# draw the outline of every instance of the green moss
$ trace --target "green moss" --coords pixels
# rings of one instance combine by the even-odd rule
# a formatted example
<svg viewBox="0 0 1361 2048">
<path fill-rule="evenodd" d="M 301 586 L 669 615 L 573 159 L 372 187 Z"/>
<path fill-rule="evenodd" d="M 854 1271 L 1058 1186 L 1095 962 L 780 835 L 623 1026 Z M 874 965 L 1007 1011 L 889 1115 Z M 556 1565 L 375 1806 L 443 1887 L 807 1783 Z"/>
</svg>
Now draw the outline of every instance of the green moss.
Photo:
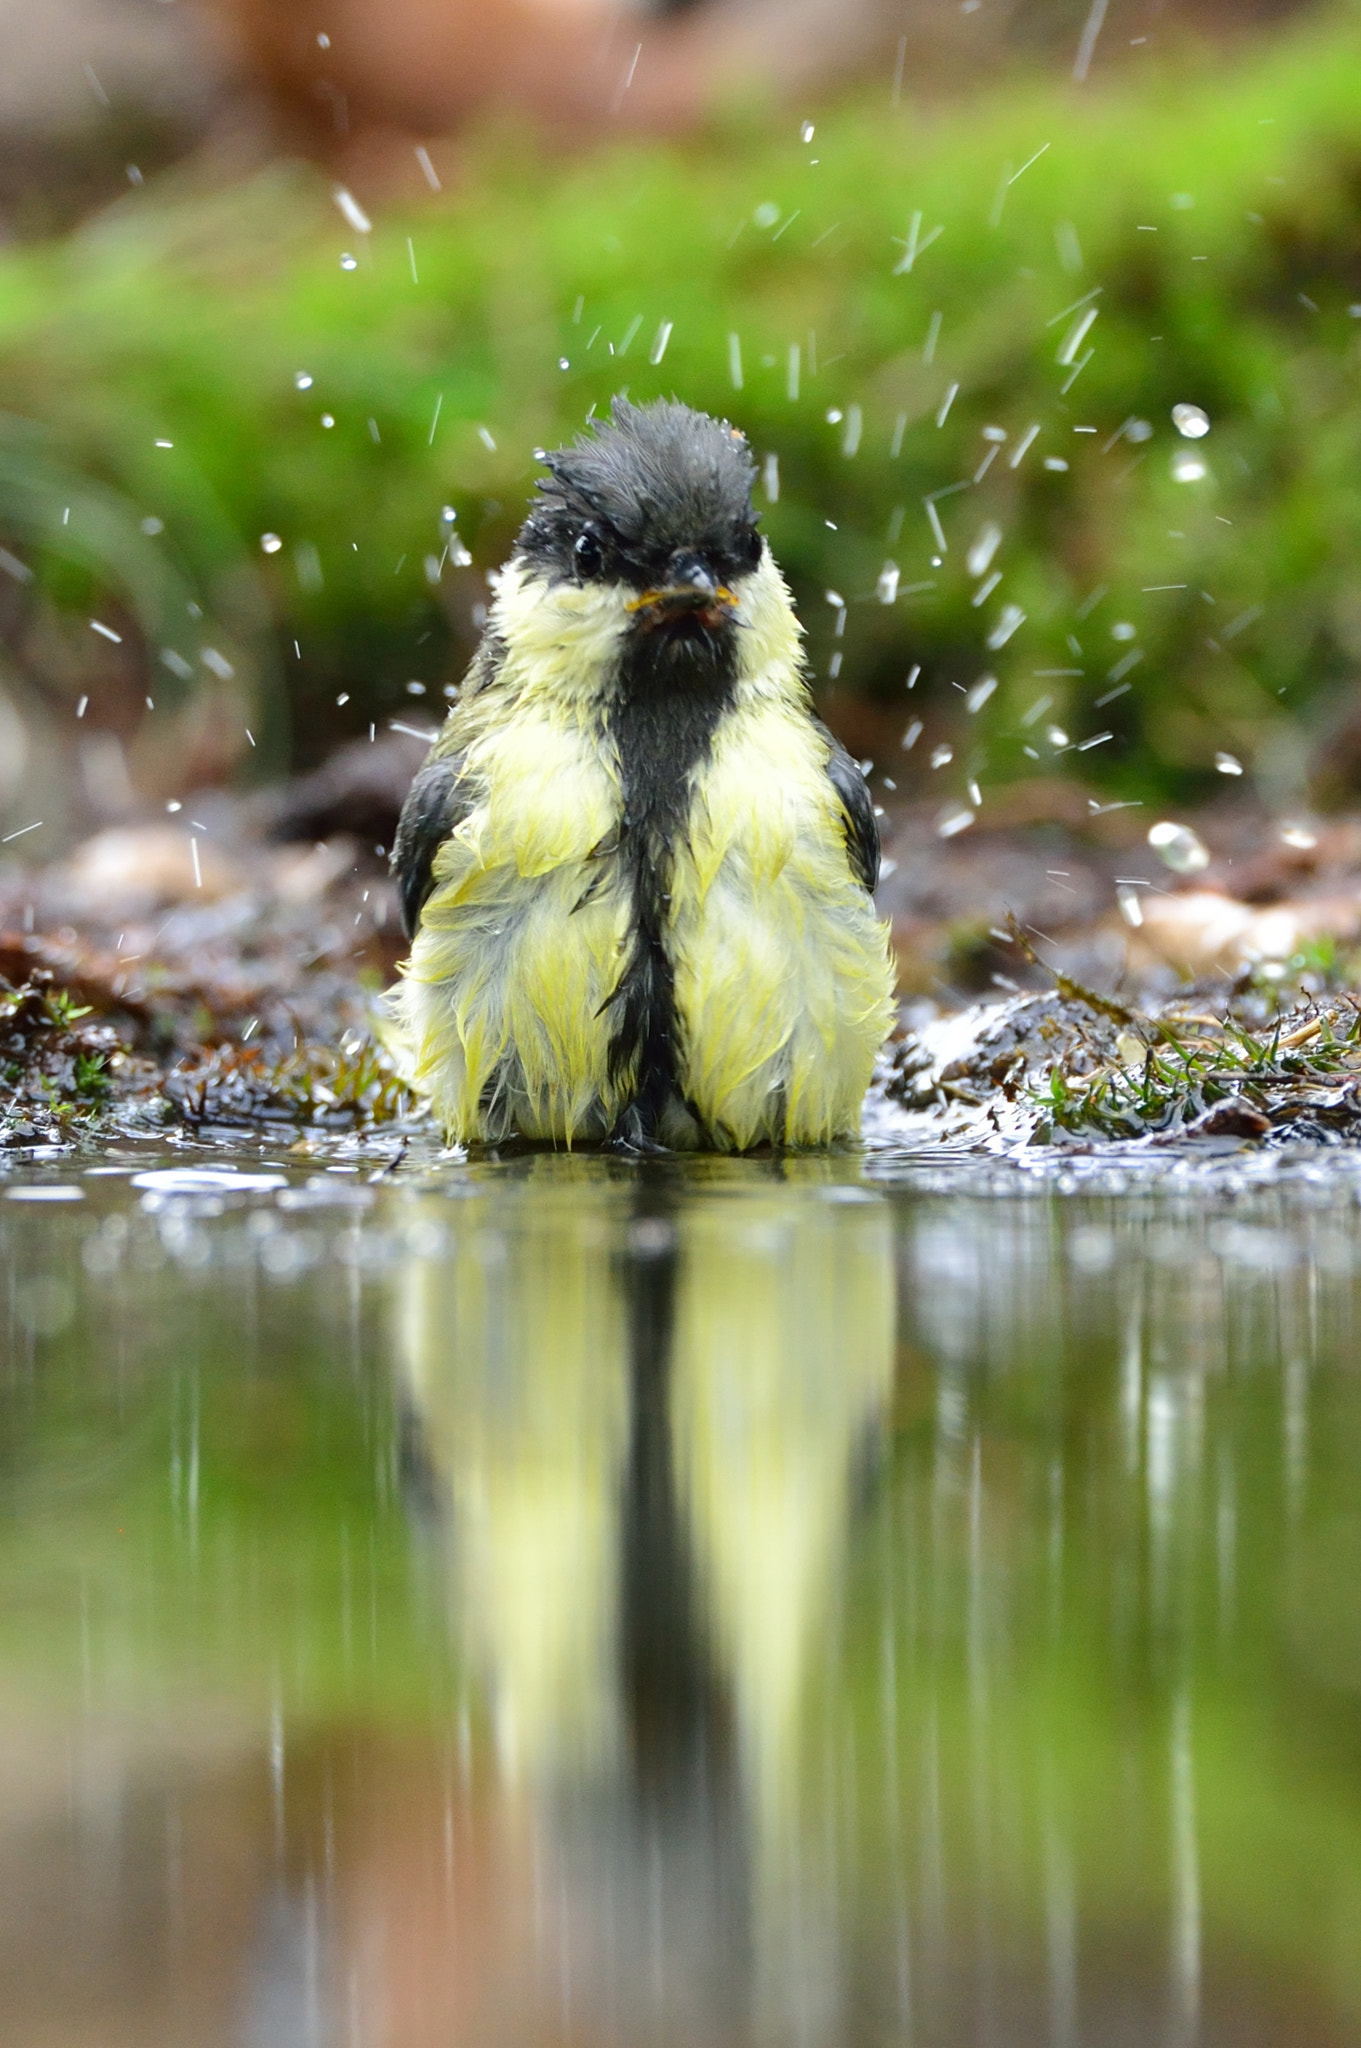
<svg viewBox="0 0 1361 2048">
<path fill-rule="evenodd" d="M 384 1052 L 366 1040 L 352 1050 L 308 1043 L 277 1059 L 256 1050 L 229 1045 L 204 1053 L 196 1062 L 177 1067 L 164 1082 L 164 1095 L 180 1118 L 191 1126 L 258 1124 L 330 1128 L 369 1127 L 394 1120 L 413 1108 L 412 1099 Z"/>
<path fill-rule="evenodd" d="M 1253 1029 L 1233 1016 L 1134 1018 L 1115 1051 L 1080 1071 L 1069 1058 L 1055 1062 L 1044 1084 L 1030 1092 L 1042 1119 L 1036 1135 L 1043 1143 L 1060 1132 L 1115 1139 L 1177 1133 L 1197 1124 L 1209 1135 L 1264 1137 L 1274 1128 L 1314 1137 L 1355 1136 L 1361 1117 L 1356 1085 L 1361 1078 L 1361 1013 L 1353 999 L 1323 1007 L 1311 1005 Z"/>
</svg>

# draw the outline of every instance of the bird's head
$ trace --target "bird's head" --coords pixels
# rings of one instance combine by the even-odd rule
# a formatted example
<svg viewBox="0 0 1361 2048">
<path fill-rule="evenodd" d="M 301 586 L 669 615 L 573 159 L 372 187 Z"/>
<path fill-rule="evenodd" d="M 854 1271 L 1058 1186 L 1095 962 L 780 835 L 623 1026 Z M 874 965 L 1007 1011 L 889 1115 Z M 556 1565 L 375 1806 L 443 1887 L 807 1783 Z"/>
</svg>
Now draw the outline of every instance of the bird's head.
<svg viewBox="0 0 1361 2048">
<path fill-rule="evenodd" d="M 746 439 L 736 428 L 671 400 L 638 407 L 616 398 L 609 418 L 572 446 L 544 456 L 549 473 L 538 485 L 540 497 L 519 535 L 514 562 L 523 594 L 532 589 L 562 629 L 591 642 L 603 659 L 675 676 L 739 667 L 737 636 L 775 602 L 788 612 L 787 594 L 762 540 L 751 498 L 755 469 Z"/>
</svg>

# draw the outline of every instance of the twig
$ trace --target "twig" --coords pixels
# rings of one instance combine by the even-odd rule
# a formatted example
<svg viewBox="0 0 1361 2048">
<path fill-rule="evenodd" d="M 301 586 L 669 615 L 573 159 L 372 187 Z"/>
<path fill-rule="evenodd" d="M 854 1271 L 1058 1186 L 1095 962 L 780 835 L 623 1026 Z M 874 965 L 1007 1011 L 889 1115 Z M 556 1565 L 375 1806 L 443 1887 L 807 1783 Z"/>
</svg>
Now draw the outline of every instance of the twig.
<svg viewBox="0 0 1361 2048">
<path fill-rule="evenodd" d="M 1026 935 L 1014 912 L 1007 911 L 1007 927 L 1010 937 L 1028 963 L 1048 974 L 1054 982 L 1058 992 L 1065 1000 L 1078 1002 L 1119 1024 L 1151 1033 L 1155 1042 L 1180 1047 L 1179 1038 L 1163 1024 L 1093 990 L 1042 959 Z"/>
</svg>

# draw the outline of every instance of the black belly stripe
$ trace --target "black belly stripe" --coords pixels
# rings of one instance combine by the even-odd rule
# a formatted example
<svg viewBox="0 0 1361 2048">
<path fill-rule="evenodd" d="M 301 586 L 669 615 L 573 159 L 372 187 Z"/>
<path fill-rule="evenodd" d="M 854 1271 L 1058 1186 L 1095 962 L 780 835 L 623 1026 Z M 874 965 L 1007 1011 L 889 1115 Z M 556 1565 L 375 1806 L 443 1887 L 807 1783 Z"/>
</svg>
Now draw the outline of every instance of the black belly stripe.
<svg viewBox="0 0 1361 2048">
<path fill-rule="evenodd" d="M 620 854 L 631 885 L 633 908 L 630 951 L 609 1005 L 614 1014 L 609 1056 L 611 1080 L 633 1077 L 629 1105 L 619 1119 L 614 1135 L 630 1143 L 654 1143 L 662 1113 L 680 1095 L 673 965 L 666 946 L 666 930 L 674 847 L 686 830 L 695 772 L 707 758 L 716 726 L 734 700 L 736 644 L 732 625 L 711 633 L 697 626 L 660 627 L 639 633 L 628 650 L 606 721 L 619 758 L 624 807 Z"/>
</svg>

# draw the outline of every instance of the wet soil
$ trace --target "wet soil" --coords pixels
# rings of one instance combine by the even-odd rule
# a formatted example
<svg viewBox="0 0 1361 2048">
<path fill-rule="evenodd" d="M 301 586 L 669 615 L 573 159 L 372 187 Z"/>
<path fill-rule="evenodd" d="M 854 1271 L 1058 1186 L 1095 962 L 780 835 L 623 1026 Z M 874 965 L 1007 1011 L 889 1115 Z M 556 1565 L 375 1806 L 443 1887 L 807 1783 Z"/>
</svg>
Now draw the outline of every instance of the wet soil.
<svg viewBox="0 0 1361 2048">
<path fill-rule="evenodd" d="M 1185 821 L 1202 853 L 1189 873 L 1172 873 L 1147 845 L 1150 813 L 1136 804 L 1111 807 L 1064 783 L 1003 791 L 968 832 L 943 836 L 935 807 L 904 806 L 884 819 L 885 873 L 878 899 L 893 928 L 903 996 L 900 1024 L 881 1061 L 866 1111 L 866 1139 L 873 1148 L 948 1144 L 1002 1155 L 1043 1146 L 1336 1145 L 1361 1137 L 1361 1014 L 1348 992 L 1361 978 L 1361 818 L 1283 824 L 1238 798 Z M 403 947 L 385 852 L 420 746 L 399 741 L 345 752 L 312 776 L 247 799 L 205 794 L 161 819 L 116 826 L 47 865 L 0 867 L 0 1152 L 16 1155 L 91 1146 L 141 1133 L 221 1140 L 267 1133 L 312 1145 L 328 1136 L 420 1133 L 424 1122 L 373 1037 L 374 999 L 394 978 Z"/>
</svg>

